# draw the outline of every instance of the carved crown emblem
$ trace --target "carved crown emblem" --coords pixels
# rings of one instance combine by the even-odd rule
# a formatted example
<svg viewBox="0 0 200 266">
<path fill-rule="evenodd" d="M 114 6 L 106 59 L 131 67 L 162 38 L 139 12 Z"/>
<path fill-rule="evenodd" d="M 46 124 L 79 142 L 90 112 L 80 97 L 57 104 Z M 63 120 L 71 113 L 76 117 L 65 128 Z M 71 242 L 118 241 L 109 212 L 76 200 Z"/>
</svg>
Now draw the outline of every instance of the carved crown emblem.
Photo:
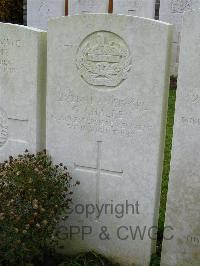
<svg viewBox="0 0 200 266">
<path fill-rule="evenodd" d="M 8 125 L 7 120 L 8 122 L 7 116 L 5 112 L 1 107 L 0 109 L 0 148 L 7 142 L 8 136 Z"/>
<path fill-rule="evenodd" d="M 131 68 L 131 58 L 129 50 L 127 44 L 117 35 L 113 33 L 100 31 L 92 34 L 85 39 L 80 46 L 77 53 L 77 61 L 76 59 L 77 68 L 82 78 L 89 84 L 97 86 L 101 86 L 114 87 L 118 85 L 127 78 L 127 75 Z"/>
</svg>

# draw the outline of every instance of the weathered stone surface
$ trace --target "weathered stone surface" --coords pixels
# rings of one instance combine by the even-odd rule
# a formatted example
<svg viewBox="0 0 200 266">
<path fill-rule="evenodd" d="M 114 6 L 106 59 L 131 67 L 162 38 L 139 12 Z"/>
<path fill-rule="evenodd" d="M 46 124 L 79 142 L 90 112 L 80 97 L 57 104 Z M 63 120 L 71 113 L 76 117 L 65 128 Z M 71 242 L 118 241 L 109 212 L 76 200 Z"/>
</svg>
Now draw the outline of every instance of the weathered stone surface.
<svg viewBox="0 0 200 266">
<path fill-rule="evenodd" d="M 148 265 L 155 242 L 148 236 L 154 232 L 151 227 L 157 224 L 163 154 L 164 137 L 168 90 L 168 64 L 171 26 L 168 24 L 130 16 L 104 15 L 90 15 L 67 17 L 50 21 L 48 39 L 48 85 L 47 108 L 47 148 L 54 161 L 66 164 L 71 175 L 82 184 L 75 190 L 73 212 L 67 222 L 63 222 L 62 232 L 63 242 L 65 252 L 73 254 L 83 251 L 94 250 L 125 265 Z M 73 235 L 71 240 L 66 238 L 66 225 L 70 231 L 70 224 L 73 230 L 92 230 L 83 240 L 81 234 Z M 104 236 L 100 231 L 107 227 L 111 240 L 103 240 Z M 89 216 L 85 213 L 76 214 L 91 203 Z M 134 231 L 138 226 L 145 238 L 141 240 L 138 231 L 134 241 Z M 103 207 L 102 213 L 98 216 L 98 208 Z M 124 205 L 124 214 L 120 214 Z M 107 205 L 107 214 L 105 208 Z"/>
<path fill-rule="evenodd" d="M 174 52 L 171 58 L 171 69 L 170 71 L 171 75 L 177 76 L 178 72 L 179 59 L 180 34 L 182 27 L 182 22 L 183 14 L 185 11 L 189 11 L 193 9 L 197 9 L 200 8 L 200 0 L 160 0 L 160 4 L 159 19 L 162 21 L 164 21 L 174 25 L 175 29 L 173 37 L 172 44 Z"/>
<path fill-rule="evenodd" d="M 69 15 L 79 14 L 94 13 L 108 13 L 109 0 L 68 0 L 69 10 Z"/>
<path fill-rule="evenodd" d="M 155 0 L 147 0 L 149 1 L 143 0 L 114 0 L 113 3 L 113 13 L 118 14 L 130 15 L 144 17 L 153 19 L 155 16 Z"/>
<path fill-rule="evenodd" d="M 27 25 L 30 26 L 45 30 L 47 30 L 47 25 L 50 18 L 60 17 L 65 15 L 65 0 L 27 0 Z M 113 0 L 113 13 L 141 16 L 142 17 L 154 18 L 155 12 L 155 0 L 148 0 L 150 1 L 142 0 Z M 70 15 L 92 13 L 108 13 L 109 0 L 68 0 L 68 14 Z"/>
<path fill-rule="evenodd" d="M 46 66 L 46 33 L 38 30 L 32 29 L 22 26 L 0 23 L 0 161 L 3 161 L 11 155 L 22 153 L 26 148 L 33 152 L 44 148 L 45 142 L 45 106 L 45 85 L 46 74 L 45 70 Z"/>
<path fill-rule="evenodd" d="M 27 0 L 27 25 L 33 27 L 40 29 L 47 30 L 48 20 L 51 18 L 59 17 L 65 15 L 65 0 Z"/>
<path fill-rule="evenodd" d="M 189 12 L 184 16 L 183 31 L 181 37 L 181 47 L 178 85 L 173 143 L 171 166 L 166 217 L 166 226 L 170 226 L 174 230 L 167 234 L 167 238 L 173 234 L 173 239 L 163 241 L 162 265 L 173 266 L 179 265 L 184 266 L 192 265 L 193 266 L 198 266 L 200 262 L 200 204 L 200 137 L 199 133 L 200 121 L 199 112 L 200 114 L 200 74 L 199 76 L 200 63 L 199 59 L 200 55 L 199 42 L 200 44 L 200 11 L 194 12 Z"/>
</svg>

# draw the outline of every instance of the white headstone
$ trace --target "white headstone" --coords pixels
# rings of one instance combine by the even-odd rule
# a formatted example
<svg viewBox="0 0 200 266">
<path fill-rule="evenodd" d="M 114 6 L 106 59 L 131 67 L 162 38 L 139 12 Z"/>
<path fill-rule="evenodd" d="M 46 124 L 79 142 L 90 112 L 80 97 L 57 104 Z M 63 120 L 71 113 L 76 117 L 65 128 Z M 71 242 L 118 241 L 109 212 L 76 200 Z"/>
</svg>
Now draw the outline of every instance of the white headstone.
<svg viewBox="0 0 200 266">
<path fill-rule="evenodd" d="M 69 9 L 69 15 L 81 14 L 90 13 L 108 13 L 109 1 L 110 0 L 68 0 Z"/>
<path fill-rule="evenodd" d="M 137 16 L 143 17 L 150 18 L 154 19 L 155 15 L 155 0 L 114 0 L 113 3 L 113 13 L 117 14 L 121 14 Z"/>
<path fill-rule="evenodd" d="M 52 18 L 63 16 L 65 15 L 65 0 L 27 0 L 27 25 L 33 27 L 45 30 L 47 30 L 48 21 L 51 17 Z"/>
<path fill-rule="evenodd" d="M 186 266 L 190 265 L 197 266 L 200 264 L 200 178 L 200 136 L 199 132 L 200 126 L 200 77 L 199 73 L 200 69 L 200 11 L 187 12 L 184 17 L 183 30 L 181 36 L 181 47 L 178 86 L 177 95 L 173 144 L 171 165 L 166 218 L 165 226 L 170 226 L 174 231 L 166 232 L 167 238 L 174 237 L 170 240 L 165 240 L 163 244 L 162 259 L 162 265 L 172 266 L 177 265 Z"/>
<path fill-rule="evenodd" d="M 76 253 L 83 251 L 94 250 L 125 265 L 148 265 L 151 255 L 154 242 L 148 235 L 153 233 L 151 227 L 157 224 L 164 141 L 165 124 L 168 92 L 168 63 L 171 30 L 169 24 L 154 21 L 130 16 L 105 15 L 101 14 L 95 15 L 90 15 L 67 17 L 50 21 L 48 39 L 48 80 L 47 113 L 47 148 L 54 161 L 65 163 L 68 167 L 70 174 L 81 183 L 74 195 L 74 211 L 65 225 L 77 226 L 81 233 L 83 226 L 89 226 L 86 231 L 91 229 L 92 233 L 82 239 L 81 234 L 73 235 L 72 240 L 64 240 L 65 252 Z M 96 211 L 87 217 L 86 213 L 76 214 L 91 203 Z M 137 234 L 136 241 L 132 239 L 137 226 L 144 234 L 143 241 Z M 100 232 L 105 229 L 103 226 L 107 227 L 110 240 L 103 240 L 106 236 Z M 104 206 L 100 216 L 96 210 Z M 126 213 L 120 217 L 123 206 Z M 137 210 L 137 201 L 139 205 Z"/>
<path fill-rule="evenodd" d="M 0 162 L 6 159 L 11 155 L 16 155 L 22 153 L 26 148 L 32 152 L 33 152 L 43 149 L 45 144 L 45 87 L 46 47 L 46 33 L 38 30 L 32 29 L 22 26 L 0 23 Z"/>
<path fill-rule="evenodd" d="M 182 27 L 182 21 L 183 13 L 190 10 L 199 8 L 200 6 L 200 0 L 160 0 L 160 4 L 159 19 L 162 21 L 164 21 L 174 25 L 175 29 L 173 38 L 172 43 L 172 49 L 173 49 L 171 61 L 171 75 L 177 76 L 178 72 L 179 59 L 180 41 L 180 34 Z"/>
</svg>

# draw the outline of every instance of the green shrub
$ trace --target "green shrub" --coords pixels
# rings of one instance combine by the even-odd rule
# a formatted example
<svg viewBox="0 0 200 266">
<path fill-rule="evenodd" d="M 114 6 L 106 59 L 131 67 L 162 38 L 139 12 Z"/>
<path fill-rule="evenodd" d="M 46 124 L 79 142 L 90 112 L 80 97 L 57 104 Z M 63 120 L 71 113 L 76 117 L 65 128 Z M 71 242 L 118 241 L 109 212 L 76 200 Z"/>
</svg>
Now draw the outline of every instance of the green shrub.
<svg viewBox="0 0 200 266">
<path fill-rule="evenodd" d="M 54 264 L 54 265 L 63 266 L 82 266 L 80 265 L 89 266 L 119 266 L 121 265 L 117 263 L 113 263 L 106 258 L 94 252 L 88 252 L 90 253 L 80 254 L 75 257 L 73 257 L 63 258 L 63 262 L 62 262 L 58 264 Z"/>
<path fill-rule="evenodd" d="M 43 253 L 46 247 L 54 248 L 57 244 L 52 235 L 60 217 L 69 206 L 71 201 L 71 178 L 68 173 L 66 168 L 62 164 L 54 166 L 52 162 L 45 151 L 35 155 L 31 154 L 26 151 L 24 155 L 20 155 L 15 159 L 10 157 L 9 161 L 0 164 L 0 249 L 0 265 L 27 265 L 27 262 L 32 262 L 37 257 L 38 261 L 43 261 Z"/>
</svg>

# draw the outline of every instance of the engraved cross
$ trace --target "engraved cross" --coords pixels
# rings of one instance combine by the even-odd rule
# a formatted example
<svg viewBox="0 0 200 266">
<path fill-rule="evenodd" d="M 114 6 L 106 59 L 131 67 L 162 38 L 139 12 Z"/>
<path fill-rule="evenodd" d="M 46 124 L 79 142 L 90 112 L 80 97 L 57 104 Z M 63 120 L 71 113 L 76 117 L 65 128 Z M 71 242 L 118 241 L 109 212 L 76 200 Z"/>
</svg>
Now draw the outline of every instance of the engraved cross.
<svg viewBox="0 0 200 266">
<path fill-rule="evenodd" d="M 96 175 L 96 205 L 100 206 L 99 205 L 99 201 L 100 202 L 99 198 L 100 184 L 100 179 L 102 174 L 107 175 L 118 177 L 122 177 L 123 173 L 123 171 L 114 171 L 110 170 L 102 169 L 101 165 L 102 153 L 102 141 L 98 141 L 97 144 L 97 152 L 96 167 L 83 166 L 75 164 L 74 165 L 75 170 L 79 171 L 90 172 L 95 173 Z"/>
</svg>

